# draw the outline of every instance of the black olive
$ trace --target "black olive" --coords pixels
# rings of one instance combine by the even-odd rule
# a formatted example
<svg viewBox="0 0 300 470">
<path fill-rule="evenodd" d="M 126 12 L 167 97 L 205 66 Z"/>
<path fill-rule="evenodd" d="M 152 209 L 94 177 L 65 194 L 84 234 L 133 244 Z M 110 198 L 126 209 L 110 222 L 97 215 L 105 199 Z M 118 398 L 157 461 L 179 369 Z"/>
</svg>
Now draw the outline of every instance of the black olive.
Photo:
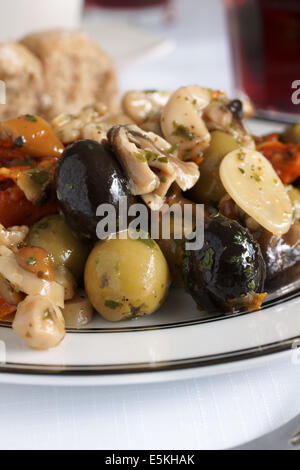
<svg viewBox="0 0 300 470">
<path fill-rule="evenodd" d="M 220 215 L 216 215 L 205 219 L 203 248 L 197 251 L 187 251 L 184 256 L 183 263 L 183 271 L 186 287 L 200 308 L 205 311 L 211 313 L 222 310 L 227 311 L 240 307 L 243 299 L 249 293 L 263 293 L 266 274 L 265 263 L 259 246 L 248 231 L 235 221 L 226 218 Z"/>
<path fill-rule="evenodd" d="M 111 204 L 115 207 L 117 217 L 119 216 L 118 205 L 121 196 L 127 197 L 128 208 L 137 201 L 130 191 L 128 178 L 125 175 L 115 155 L 109 148 L 104 145 L 92 140 L 80 140 L 67 148 L 62 157 L 56 169 L 55 177 L 57 196 L 62 211 L 70 228 L 81 237 L 90 240 L 97 240 L 96 229 L 98 222 L 102 219 L 96 216 L 96 212 L 99 205 L 104 204 Z"/>
<path fill-rule="evenodd" d="M 232 113 L 236 120 L 240 121 L 243 119 L 244 115 L 243 109 L 243 105 L 241 101 L 237 99 L 230 101 L 227 107 Z"/>
<path fill-rule="evenodd" d="M 281 237 L 278 237 L 265 230 L 263 231 L 258 239 L 267 268 L 267 282 L 279 277 L 278 281 L 282 280 L 282 286 L 284 283 L 282 275 L 283 275 L 284 271 L 294 266 L 299 265 L 300 261 L 300 223 L 298 222 L 293 225 L 289 231 Z"/>
</svg>

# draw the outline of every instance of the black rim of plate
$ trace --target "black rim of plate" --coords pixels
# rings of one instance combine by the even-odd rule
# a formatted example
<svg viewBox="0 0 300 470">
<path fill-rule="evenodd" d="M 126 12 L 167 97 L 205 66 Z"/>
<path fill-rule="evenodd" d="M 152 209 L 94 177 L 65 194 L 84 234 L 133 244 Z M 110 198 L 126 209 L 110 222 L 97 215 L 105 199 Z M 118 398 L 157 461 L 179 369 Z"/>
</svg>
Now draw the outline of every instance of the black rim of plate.
<svg viewBox="0 0 300 470">
<path fill-rule="evenodd" d="M 41 365 L 14 363 L 10 363 L 0 364 L 0 373 L 11 374 L 73 376 L 93 376 L 135 374 L 159 372 L 166 372 L 187 369 L 208 367 L 231 363 L 263 357 L 287 351 L 300 345 L 300 336 L 296 336 L 285 340 L 256 347 L 208 356 L 196 357 L 191 358 L 150 363 L 108 364 L 90 365 L 74 365 L 62 366 L 49 364 Z M 133 332 L 183 327 L 228 319 L 248 314 L 244 312 L 238 312 L 238 313 L 226 316 L 221 316 L 187 322 L 154 326 L 116 329 L 97 329 L 89 331 L 85 330 L 84 333 L 112 333 Z M 300 289 L 296 292 L 268 302 L 265 305 L 261 310 L 265 310 L 280 304 L 296 299 L 300 294 Z M 77 331 L 68 330 L 72 334 L 79 332 Z M 4 328 L 11 328 L 8 324 Z"/>
</svg>

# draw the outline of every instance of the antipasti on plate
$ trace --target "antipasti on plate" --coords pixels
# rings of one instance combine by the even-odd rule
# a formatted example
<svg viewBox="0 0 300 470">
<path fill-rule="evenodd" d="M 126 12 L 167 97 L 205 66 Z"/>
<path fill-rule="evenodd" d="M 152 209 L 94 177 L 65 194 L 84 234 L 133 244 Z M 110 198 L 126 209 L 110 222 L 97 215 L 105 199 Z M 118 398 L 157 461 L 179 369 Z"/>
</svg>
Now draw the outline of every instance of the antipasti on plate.
<svg viewBox="0 0 300 470">
<path fill-rule="evenodd" d="M 36 350 L 48 350 L 60 345 L 68 330 L 84 329 L 100 315 L 107 324 L 135 320 L 154 314 L 178 291 L 188 305 L 192 298 L 197 309 L 194 318 L 225 317 L 235 312 L 244 312 L 250 316 L 261 307 L 275 284 L 282 289 L 292 273 L 294 282 L 300 255 L 300 128 L 297 123 L 283 131 L 257 137 L 248 130 L 243 119 L 252 113 L 250 104 L 228 98 L 224 92 L 193 85 L 173 91 L 147 90 L 126 92 L 118 110 L 107 97 L 100 100 L 94 95 L 95 105 L 76 104 L 76 111 L 70 112 L 70 107 L 56 116 L 53 110 L 60 106 L 44 106 L 55 98 L 48 89 L 48 101 L 44 97 L 34 113 L 15 115 L 7 107 L 0 125 L 0 316 L 2 324 L 11 325 L 15 333 L 30 347 Z M 203 218 L 204 242 L 198 250 L 187 249 L 186 236 L 176 237 L 176 220 L 172 220 L 169 240 L 159 236 L 155 239 L 141 231 L 139 236 L 122 236 L 119 201 L 125 197 L 129 208 L 136 204 L 143 204 L 150 219 L 153 213 L 160 215 L 163 207 L 176 205 L 204 208 Z M 101 217 L 97 209 L 102 205 L 110 205 L 115 209 L 117 217 L 115 236 L 100 241 L 97 230 Z M 42 35 L 25 40 L 23 44 L 42 61 L 49 40 Z M 192 233 L 198 221 L 195 216 L 191 228 Z M 183 309 L 181 315 L 184 322 L 186 313 Z"/>
</svg>

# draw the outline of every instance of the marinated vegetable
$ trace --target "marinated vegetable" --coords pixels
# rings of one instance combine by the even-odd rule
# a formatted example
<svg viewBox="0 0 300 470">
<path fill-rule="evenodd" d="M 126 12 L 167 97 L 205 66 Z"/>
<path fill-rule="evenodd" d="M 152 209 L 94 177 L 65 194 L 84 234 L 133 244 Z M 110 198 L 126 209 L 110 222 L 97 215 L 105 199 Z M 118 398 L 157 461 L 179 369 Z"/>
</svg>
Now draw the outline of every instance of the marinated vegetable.
<svg viewBox="0 0 300 470">
<path fill-rule="evenodd" d="M 287 143 L 300 144 L 300 123 L 295 123 L 288 127 L 287 128 L 283 134 L 281 136 L 281 140 L 285 143 Z"/>
<path fill-rule="evenodd" d="M 287 233 L 281 237 L 278 237 L 267 231 L 263 231 L 258 240 L 266 263 L 267 271 L 267 279 L 269 281 L 276 277 L 281 275 L 284 271 L 300 262 L 300 223 L 296 222 L 291 228 L 288 233 Z"/>
<path fill-rule="evenodd" d="M 222 131 L 215 131 L 211 133 L 211 140 L 210 145 L 203 155 L 203 161 L 200 166 L 200 178 L 194 187 L 189 191 L 188 196 L 189 198 L 198 203 L 218 203 L 226 193 L 226 191 L 220 179 L 219 172 L 220 164 L 225 156 L 232 151 L 240 147 L 239 143 L 230 135 Z"/>
<path fill-rule="evenodd" d="M 72 230 L 82 238 L 97 241 L 96 228 L 100 219 L 96 216 L 97 208 L 102 204 L 112 204 L 117 210 L 117 218 L 119 215 L 119 200 L 121 196 L 127 197 L 128 207 L 136 202 L 135 198 L 131 194 L 129 187 L 129 182 L 115 156 L 112 151 L 103 145 L 91 140 L 81 140 L 68 147 L 59 163 L 56 172 L 56 180 L 57 196 L 62 210 L 65 216 L 67 223 Z"/>
<path fill-rule="evenodd" d="M 227 192 L 240 208 L 263 227 L 278 236 L 288 232 L 292 224 L 293 212 L 292 205 L 284 186 L 281 182 L 269 161 L 260 153 L 253 150 L 243 148 L 229 153 L 222 161 L 220 168 L 220 178 Z"/>
<path fill-rule="evenodd" d="M 81 328 L 85 326 L 91 322 L 93 317 L 93 308 L 89 300 L 84 291 L 79 291 L 75 297 L 71 300 L 67 301 L 63 310 L 63 314 L 65 322 L 67 328 Z"/>
<path fill-rule="evenodd" d="M 149 238 L 134 240 L 130 238 L 126 239 L 117 238 L 108 240 L 98 244 L 91 253 L 87 262 L 85 272 L 85 286 L 87 294 L 95 309 L 106 319 L 113 322 L 151 314 L 161 306 L 167 294 L 170 282 L 168 265 L 157 243 Z"/>
<path fill-rule="evenodd" d="M 65 323 L 60 309 L 51 302 L 44 296 L 35 295 L 37 296 L 29 296 L 22 302 L 18 306 L 16 314 L 13 323 L 13 328 L 16 332 L 31 348 L 39 350 L 47 350 L 57 346 L 61 342 L 65 335 Z"/>
<path fill-rule="evenodd" d="M 30 247 L 40 247 L 45 249 L 51 257 L 56 267 L 61 266 L 68 268 L 78 281 L 82 278 L 85 263 L 88 255 L 89 249 L 87 245 L 79 240 L 71 231 L 61 215 L 54 215 L 42 219 L 37 223 L 31 227 L 28 235 L 26 239 L 26 244 Z"/>
<path fill-rule="evenodd" d="M 200 309 L 210 313 L 217 312 L 222 309 L 225 313 L 243 307 L 253 310 L 259 307 L 265 297 L 264 292 L 264 286 L 266 274 L 266 266 L 259 245 L 254 240 L 248 231 L 236 222 L 219 215 L 205 219 L 205 242 L 202 250 L 186 252 L 183 262 L 183 271 L 186 287 L 191 294 Z"/>
</svg>

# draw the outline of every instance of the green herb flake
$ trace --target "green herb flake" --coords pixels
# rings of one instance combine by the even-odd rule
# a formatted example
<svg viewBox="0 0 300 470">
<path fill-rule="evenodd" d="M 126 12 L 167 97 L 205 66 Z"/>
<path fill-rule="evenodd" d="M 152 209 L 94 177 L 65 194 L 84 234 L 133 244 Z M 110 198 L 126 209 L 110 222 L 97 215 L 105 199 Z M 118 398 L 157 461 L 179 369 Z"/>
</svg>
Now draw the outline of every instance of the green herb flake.
<svg viewBox="0 0 300 470">
<path fill-rule="evenodd" d="M 251 280 L 248 285 L 248 287 L 251 291 L 255 291 L 254 290 L 256 286 L 255 281 L 253 280 Z"/>
<path fill-rule="evenodd" d="M 145 162 L 143 163 L 147 162 L 147 159 L 145 155 L 139 153 L 135 153 L 134 151 L 134 156 L 139 160 L 142 162 Z"/>
<path fill-rule="evenodd" d="M 178 148 L 178 145 L 176 144 L 172 146 L 167 152 L 167 153 L 171 155 L 175 153 L 175 152 Z"/>
<path fill-rule="evenodd" d="M 167 178 L 165 176 L 161 176 L 163 177 L 160 177 L 160 182 L 162 183 L 166 183 L 167 182 Z"/>
<path fill-rule="evenodd" d="M 174 131 L 172 135 L 179 137 L 181 137 L 190 141 L 193 141 L 195 137 L 195 136 L 189 129 L 189 128 L 183 125 L 179 124 L 175 121 L 173 121 L 173 125 Z"/>
<path fill-rule="evenodd" d="M 70 183 L 68 185 L 67 183 L 67 187 L 69 190 L 73 190 L 74 189 L 74 185 Z"/>
<path fill-rule="evenodd" d="M 8 288 L 11 293 L 14 293 L 15 291 L 14 287 L 9 283 L 8 284 Z"/>
<path fill-rule="evenodd" d="M 144 90 L 144 93 L 147 94 L 151 94 L 158 93 L 158 90 L 152 89 L 154 90 L 150 89 L 148 90 Z"/>
<path fill-rule="evenodd" d="M 168 157 L 159 157 L 158 160 L 160 163 L 168 163 L 169 162 Z"/>
<path fill-rule="evenodd" d="M 44 223 L 39 223 L 34 226 L 35 230 L 43 230 L 47 228 L 48 228 L 48 222 L 42 222 Z"/>
<path fill-rule="evenodd" d="M 37 118 L 33 115 L 27 114 L 26 115 L 25 117 L 27 121 L 33 122 L 37 122 Z"/>
<path fill-rule="evenodd" d="M 35 257 L 30 257 L 26 260 L 25 264 L 29 266 L 36 265 L 37 261 Z"/>
<path fill-rule="evenodd" d="M 244 174 L 245 174 L 245 170 L 241 168 L 238 168 L 241 173 Z"/>
<path fill-rule="evenodd" d="M 158 154 L 153 152 L 149 150 L 146 150 L 145 152 L 145 156 L 147 161 L 153 160 L 155 161 L 159 156 Z"/>
<path fill-rule="evenodd" d="M 110 309 L 115 310 L 118 308 L 122 307 L 123 305 L 124 304 L 111 300 L 106 300 L 105 302 L 105 306 Z"/>
<path fill-rule="evenodd" d="M 214 259 L 214 250 L 211 248 L 210 248 L 206 250 L 204 256 L 201 261 L 200 263 L 202 268 L 205 269 L 211 270 L 213 265 Z"/>
<path fill-rule="evenodd" d="M 49 310 L 45 310 L 47 311 L 44 311 L 43 316 L 43 320 L 53 320 L 53 318 L 51 312 Z"/>
<path fill-rule="evenodd" d="M 42 186 L 46 184 L 49 180 L 50 176 L 48 172 L 44 171 L 35 171 L 30 174 L 30 177 L 35 184 L 39 186 Z"/>
</svg>

